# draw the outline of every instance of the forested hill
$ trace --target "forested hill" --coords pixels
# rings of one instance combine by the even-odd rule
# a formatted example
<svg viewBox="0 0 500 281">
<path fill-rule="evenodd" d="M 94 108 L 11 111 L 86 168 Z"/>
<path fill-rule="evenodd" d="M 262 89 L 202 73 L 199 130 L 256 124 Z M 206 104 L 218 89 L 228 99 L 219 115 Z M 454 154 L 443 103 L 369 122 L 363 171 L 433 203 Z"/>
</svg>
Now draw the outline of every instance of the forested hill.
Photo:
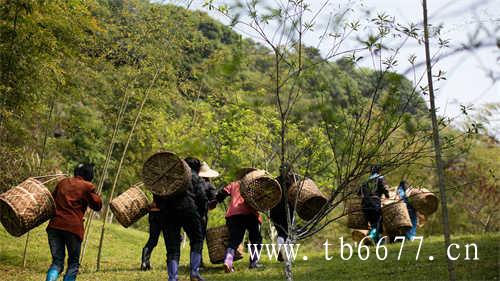
<svg viewBox="0 0 500 281">
<path fill-rule="evenodd" d="M 132 136 L 118 184 L 118 192 L 141 180 L 140 173 L 143 161 L 157 150 L 171 150 L 183 157 L 190 155 L 200 157 L 222 173 L 217 185 L 231 180 L 237 168 L 256 165 L 276 174 L 279 163 L 279 120 L 273 86 L 274 60 L 270 50 L 241 36 L 204 13 L 142 0 L 38 1 L 24 0 L 18 1 L 0 0 L 0 190 L 7 189 L 29 176 L 47 174 L 60 170 L 69 173 L 77 162 L 92 161 L 100 173 L 120 110 L 124 104 L 104 195 L 108 194 L 110 182 L 115 175 L 118 164 L 141 104 L 145 101 L 138 125 Z M 429 130 L 426 104 L 409 81 L 396 73 L 387 73 L 382 80 L 376 71 L 357 67 L 347 58 L 325 64 L 318 50 L 304 46 L 304 61 L 317 67 L 303 71 L 301 80 L 302 94 L 289 118 L 287 143 L 291 157 L 298 157 L 306 150 L 310 155 L 310 165 L 314 178 L 324 190 L 332 187 L 332 177 L 337 167 L 332 163 L 333 154 L 349 148 L 347 144 L 351 128 L 332 127 L 339 141 L 334 146 L 325 131 L 332 124 L 343 124 L 342 114 L 362 118 L 361 112 L 370 105 L 371 93 L 377 92 L 375 130 L 387 131 L 388 120 L 397 116 L 403 121 L 396 138 L 389 143 L 388 148 L 400 146 L 418 130 Z M 445 152 L 450 167 L 449 180 L 462 187 L 464 178 L 481 181 L 484 189 L 494 191 L 497 183 L 488 176 L 500 162 L 486 155 L 497 155 L 498 147 L 479 144 L 471 151 L 461 144 Z M 395 185 L 403 177 L 430 186 L 434 180 L 422 166 L 405 167 L 389 177 Z M 473 215 L 491 219 L 495 204 L 483 191 L 473 205 L 490 206 Z M 452 194 L 452 208 L 463 209 L 459 195 L 455 205 Z M 498 225 L 487 224 L 486 229 L 496 229 Z M 466 170 L 465 163 L 476 168 Z M 477 218 L 479 229 L 485 228 Z M 422 157 L 425 165 L 430 157 Z M 421 142 L 430 142 L 424 135 Z"/>
<path fill-rule="evenodd" d="M 42 173 L 59 168 L 67 172 L 78 161 L 92 161 L 98 167 L 102 166 L 115 122 L 124 96 L 129 96 L 113 159 L 119 159 L 139 106 L 149 90 L 149 95 L 138 127 L 130 145 L 121 182 L 122 188 L 139 180 L 138 172 L 145 157 L 159 149 L 168 149 L 183 155 L 196 155 L 212 163 L 216 168 L 232 171 L 238 167 L 263 163 L 273 153 L 276 136 L 277 115 L 271 86 L 272 60 L 269 50 L 242 37 L 205 14 L 170 5 L 154 4 L 147 1 L 134 0 L 130 1 L 1 1 L 1 85 L 2 99 L 0 133 L 3 188 L 30 174 Z M 294 114 L 298 125 L 291 128 L 291 132 L 302 130 L 301 125 L 310 129 L 318 124 L 313 115 L 305 114 L 315 108 L 315 95 L 326 92 L 332 96 L 331 110 L 338 106 L 345 107 L 355 100 L 360 103 L 374 79 L 373 72 L 356 70 L 347 60 L 341 63 L 323 64 L 322 70 L 304 74 L 307 78 L 306 94 Z M 411 92 L 411 83 L 395 73 L 387 79 L 385 90 L 405 94 Z M 414 114 L 424 111 L 425 107 L 420 97 L 415 99 L 408 111 Z M 307 60 L 320 60 L 319 51 L 306 47 Z M 37 171 L 36 163 L 43 153 L 44 160 L 41 171 Z M 43 146 L 46 132 L 47 138 L 45 150 Z"/>
</svg>

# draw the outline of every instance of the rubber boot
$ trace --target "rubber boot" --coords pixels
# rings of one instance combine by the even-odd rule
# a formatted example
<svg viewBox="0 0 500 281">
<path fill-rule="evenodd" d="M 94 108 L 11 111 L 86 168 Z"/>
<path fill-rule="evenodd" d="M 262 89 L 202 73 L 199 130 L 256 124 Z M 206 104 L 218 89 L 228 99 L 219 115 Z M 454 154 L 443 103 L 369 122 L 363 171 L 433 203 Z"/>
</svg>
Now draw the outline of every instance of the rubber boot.
<svg viewBox="0 0 500 281">
<path fill-rule="evenodd" d="M 252 255 L 250 255 L 249 260 L 249 269 L 257 269 L 265 267 L 263 265 L 259 263 L 259 260 L 257 255 L 253 255 L 255 256 L 253 258 Z M 261 248 L 261 247 L 260 243 L 257 247 L 256 252 L 260 252 Z"/>
<path fill-rule="evenodd" d="M 193 281 L 205 281 L 201 276 L 199 272 L 199 268 L 201 263 L 202 256 L 201 253 L 193 252 L 191 252 L 190 257 L 190 280 Z"/>
<path fill-rule="evenodd" d="M 76 276 L 75 275 L 71 276 L 65 275 L 63 281 L 74 281 L 76 280 Z"/>
<path fill-rule="evenodd" d="M 46 277 L 46 281 L 56 281 L 59 276 L 59 271 L 55 268 L 50 268 L 47 273 Z"/>
<path fill-rule="evenodd" d="M 372 228 L 369 233 L 368 236 L 370 239 L 374 244 L 377 243 L 378 239 L 378 233 L 376 228 Z"/>
<path fill-rule="evenodd" d="M 150 259 L 152 251 L 148 247 L 144 247 L 142 252 L 141 261 L 141 265 L 140 269 L 143 271 L 146 271 L 151 270 Z"/>
<path fill-rule="evenodd" d="M 176 260 L 171 260 L 167 262 L 168 281 L 178 281 L 178 261 Z"/>
<path fill-rule="evenodd" d="M 234 260 L 234 256 L 235 250 L 231 248 L 227 248 L 226 251 L 224 263 L 224 269 L 226 273 L 229 273 L 234 272 L 233 262 Z"/>
<path fill-rule="evenodd" d="M 279 262 L 283 262 L 287 260 L 287 258 L 285 248 L 286 247 L 285 240 L 283 237 L 279 236 L 277 238 L 277 242 L 279 250 L 278 255 L 278 260 Z"/>
</svg>

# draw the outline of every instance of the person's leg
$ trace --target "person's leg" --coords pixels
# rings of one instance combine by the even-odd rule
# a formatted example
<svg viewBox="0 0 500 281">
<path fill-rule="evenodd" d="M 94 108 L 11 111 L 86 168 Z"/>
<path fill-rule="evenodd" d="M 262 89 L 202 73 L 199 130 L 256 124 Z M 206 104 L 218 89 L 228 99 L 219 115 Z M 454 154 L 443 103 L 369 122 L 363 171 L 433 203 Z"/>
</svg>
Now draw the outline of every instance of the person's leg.
<svg viewBox="0 0 500 281">
<path fill-rule="evenodd" d="M 204 243 L 206 236 L 208 224 L 208 214 L 206 214 L 202 220 L 202 244 L 201 257 L 200 269 L 206 267 L 204 266 L 203 255 L 203 249 Z"/>
<path fill-rule="evenodd" d="M 184 212 L 182 223 L 183 228 L 187 235 L 190 241 L 190 277 L 192 281 L 201 281 L 205 280 L 200 276 L 199 269 L 201 262 L 201 257 L 203 241 L 202 222 L 201 218 L 196 210 L 192 210 L 190 211 Z"/>
<path fill-rule="evenodd" d="M 237 215 L 227 218 L 226 219 L 226 224 L 229 230 L 230 235 L 230 239 L 228 247 L 226 250 L 224 265 L 225 271 L 228 273 L 234 271 L 233 264 L 235 252 L 236 250 L 242 242 L 244 237 L 245 231 L 245 227 L 243 223 L 243 216 Z"/>
<path fill-rule="evenodd" d="M 148 217 L 149 225 L 149 238 L 147 242 L 142 251 L 141 264 L 141 270 L 151 270 L 150 259 L 153 250 L 156 246 L 158 242 L 159 237 L 162 231 L 161 220 L 159 212 L 151 212 Z"/>
<path fill-rule="evenodd" d="M 288 237 L 288 227 L 284 225 L 286 224 L 280 223 L 276 223 L 274 224 L 276 231 L 277 229 L 277 243 L 279 251 L 278 257 L 278 261 L 282 262 L 286 260 L 286 253 L 285 251 L 285 255 L 283 255 L 284 249 L 285 246 L 286 248 L 286 240 Z"/>
<path fill-rule="evenodd" d="M 406 238 L 410 240 L 413 240 L 416 235 L 416 233 L 418 222 L 417 214 L 414 208 L 410 206 L 409 205 L 408 210 L 412 224 L 412 228 L 406 233 Z"/>
<path fill-rule="evenodd" d="M 249 268 L 252 269 L 261 267 L 263 266 L 258 263 L 261 249 L 262 238 L 260 230 L 260 223 L 257 217 L 253 215 L 248 215 L 246 218 L 246 228 L 249 233 L 249 240 L 252 245 L 254 253 L 259 253 L 259 255 L 254 254 L 253 257 L 250 253 Z"/>
<path fill-rule="evenodd" d="M 47 272 L 46 281 L 55 281 L 64 268 L 65 248 L 64 238 L 60 234 L 60 230 L 51 229 L 47 229 L 49 246 L 51 253 L 52 259 L 52 263 L 50 267 Z"/>
<path fill-rule="evenodd" d="M 174 216 L 170 217 L 168 221 L 164 222 L 164 231 L 163 231 L 167 254 L 167 269 L 169 278 L 167 279 L 170 281 L 177 281 L 178 277 L 178 268 L 180 256 L 180 240 L 179 240 L 181 225 Z"/>
<path fill-rule="evenodd" d="M 79 262 L 81 247 L 82 242 L 78 236 L 72 233 L 64 232 L 65 243 L 68 253 L 68 266 L 67 271 L 64 277 L 64 281 L 75 281 L 79 270 Z"/>
</svg>

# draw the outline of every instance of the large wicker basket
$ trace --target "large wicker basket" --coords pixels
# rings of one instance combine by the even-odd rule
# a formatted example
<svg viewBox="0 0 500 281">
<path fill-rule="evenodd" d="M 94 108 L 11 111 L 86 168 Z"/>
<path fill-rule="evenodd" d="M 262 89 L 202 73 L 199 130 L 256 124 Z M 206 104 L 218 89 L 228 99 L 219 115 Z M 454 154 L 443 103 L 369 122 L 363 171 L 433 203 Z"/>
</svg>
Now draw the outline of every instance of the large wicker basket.
<svg viewBox="0 0 500 281">
<path fill-rule="evenodd" d="M 349 228 L 365 230 L 369 229 L 368 222 L 364 214 L 362 207 L 362 202 L 361 198 L 351 198 L 346 201 L 347 207 L 347 225 Z"/>
<path fill-rule="evenodd" d="M 112 211 L 115 217 L 121 225 L 127 228 L 148 213 L 148 200 L 146 196 L 142 190 L 138 186 L 133 186 L 118 196 L 113 199 L 110 204 L 111 211 Z"/>
<path fill-rule="evenodd" d="M 187 164 L 175 154 L 170 152 L 161 152 L 153 155 L 143 164 L 143 182 L 151 191 L 153 193 L 160 196 L 171 196 L 186 191 L 191 181 L 191 170 Z"/>
<path fill-rule="evenodd" d="M 311 220 L 321 209 L 328 201 L 327 197 L 323 195 L 314 182 L 310 179 L 305 179 L 305 180 L 294 182 L 296 183 L 292 184 L 289 190 L 289 204 L 295 205 L 297 201 L 297 215 L 304 220 Z"/>
<path fill-rule="evenodd" d="M 224 262 L 225 256 L 225 252 L 229 244 L 230 238 L 229 228 L 225 225 L 221 226 L 207 229 L 206 239 L 207 241 L 207 246 L 211 263 L 215 264 L 219 264 Z M 240 260 L 243 256 L 243 246 L 240 244 L 238 248 L 235 252 L 234 260 Z"/>
<path fill-rule="evenodd" d="M 278 182 L 269 174 L 265 171 L 261 170 L 255 170 L 245 175 L 241 180 L 240 191 L 242 196 L 247 204 L 259 211 L 268 211 L 279 203 L 282 195 L 281 188 Z"/>
<path fill-rule="evenodd" d="M 407 207 L 405 202 L 401 200 L 387 200 L 382 207 L 382 211 L 383 225 L 385 232 L 391 235 L 404 235 L 412 226 L 411 220 L 408 211 Z"/>
<path fill-rule="evenodd" d="M 408 190 L 410 204 L 415 208 L 415 210 L 425 215 L 430 215 L 437 211 L 438 207 L 439 201 L 436 195 L 432 192 L 427 189 L 423 188 L 412 188 Z"/>
<path fill-rule="evenodd" d="M 24 182 L 0 195 L 0 220 L 8 233 L 16 237 L 21 236 L 30 230 L 40 225 L 50 219 L 55 215 L 55 203 L 49 190 L 39 181 L 33 178 L 28 178 Z"/>
<path fill-rule="evenodd" d="M 352 240 L 359 243 L 361 240 L 367 236 L 369 231 L 367 230 L 357 229 L 353 229 L 352 232 Z M 365 241 L 367 240 L 366 238 Z"/>
</svg>

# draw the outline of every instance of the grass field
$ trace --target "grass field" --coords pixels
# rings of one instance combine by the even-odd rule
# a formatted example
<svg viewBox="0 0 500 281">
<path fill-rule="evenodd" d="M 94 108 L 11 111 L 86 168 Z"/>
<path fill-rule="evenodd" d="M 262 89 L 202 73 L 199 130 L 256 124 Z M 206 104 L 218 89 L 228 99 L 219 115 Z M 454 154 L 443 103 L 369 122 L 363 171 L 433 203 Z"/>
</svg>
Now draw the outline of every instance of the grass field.
<svg viewBox="0 0 500 281">
<path fill-rule="evenodd" d="M 426 237 L 423 243 L 419 260 L 415 260 L 418 242 L 407 243 L 403 249 L 401 260 L 397 260 L 400 244 L 388 245 L 388 257 L 383 261 L 378 260 L 375 254 L 375 248 L 370 249 L 370 259 L 361 262 L 356 253 L 350 260 L 345 261 L 340 258 L 338 237 L 330 237 L 332 260 L 326 262 L 323 242 L 307 242 L 300 246 L 298 260 L 294 265 L 295 280 L 315 281 L 326 280 L 445 280 L 447 276 L 443 242 L 441 237 Z M 95 226 L 92 231 L 91 236 L 92 242 L 89 247 L 78 280 L 131 280 L 167 280 L 164 243 L 160 241 L 153 254 L 152 263 L 154 270 L 147 272 L 138 271 L 141 250 L 147 238 L 146 233 L 133 229 L 125 229 L 118 225 L 110 225 L 106 233 L 101 272 L 95 273 L 98 234 Z M 2 281 L 11 281 L 45 280 L 45 273 L 50 261 L 48 245 L 44 225 L 31 232 L 29 254 L 26 270 L 21 267 L 22 254 L 25 237 L 15 238 L 9 236 L 0 226 L 0 274 Z M 454 237 L 453 241 L 460 245 L 460 250 L 453 250 L 453 255 L 462 254 L 456 264 L 459 280 L 500 280 L 500 233 L 488 235 L 475 235 Z M 236 280 L 240 281 L 253 280 L 283 280 L 282 265 L 275 261 L 264 260 L 265 269 L 256 271 L 247 269 L 248 262 L 246 258 L 236 263 L 237 272 L 230 274 L 223 274 L 220 266 L 210 265 L 202 274 L 208 280 Z M 477 243 L 479 260 L 464 260 L 466 243 Z M 180 280 L 188 280 L 188 245 L 183 250 L 181 261 Z M 303 256 L 308 256 L 308 261 L 303 260 Z M 429 256 L 434 256 L 434 261 L 429 260 Z M 204 259 L 208 261 L 207 252 Z"/>
</svg>

